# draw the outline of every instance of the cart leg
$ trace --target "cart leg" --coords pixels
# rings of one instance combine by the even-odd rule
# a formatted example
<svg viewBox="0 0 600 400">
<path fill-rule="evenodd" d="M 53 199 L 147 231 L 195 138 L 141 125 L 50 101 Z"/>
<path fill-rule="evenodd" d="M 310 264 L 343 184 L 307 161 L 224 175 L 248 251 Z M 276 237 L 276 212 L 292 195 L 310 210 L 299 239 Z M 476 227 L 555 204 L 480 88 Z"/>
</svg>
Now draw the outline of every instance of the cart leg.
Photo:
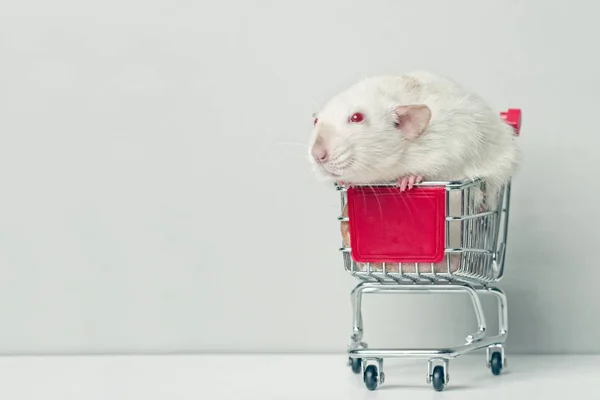
<svg viewBox="0 0 600 400">
<path fill-rule="evenodd" d="M 363 285 L 359 283 L 351 293 L 351 298 L 353 318 L 353 332 L 350 338 L 350 342 L 348 346 L 348 351 L 350 351 L 362 348 L 367 348 L 367 343 L 362 342 L 363 334 L 362 311 L 361 312 L 362 302 Z M 360 357 L 355 357 L 349 356 L 347 363 L 355 374 L 362 373 L 364 378 L 366 376 L 365 365 Z M 371 380 L 376 378 L 377 382 L 379 382 L 379 372 L 373 370 L 374 367 L 369 370 L 369 374 Z M 374 371 L 378 374 L 373 375 Z"/>
<path fill-rule="evenodd" d="M 493 337 L 492 340 L 493 340 L 500 344 L 505 342 L 508 331 L 507 299 L 505 293 L 500 289 L 496 287 L 487 287 L 483 288 L 478 288 L 476 292 L 483 294 L 491 294 L 497 299 L 498 303 L 498 325 L 499 331 L 498 335 Z"/>
<path fill-rule="evenodd" d="M 469 286 L 464 286 L 464 288 L 470 296 L 475 312 L 476 317 L 478 325 L 478 331 L 466 337 L 467 344 L 480 340 L 484 338 L 486 333 L 486 324 L 484 312 L 481 303 L 479 296 L 476 290 Z"/>
<path fill-rule="evenodd" d="M 507 303 L 507 298 L 505 294 L 501 289 L 494 287 L 490 287 L 486 290 L 495 296 L 498 300 L 498 307 L 499 329 L 499 334 L 502 336 L 506 336 L 508 332 L 508 326 Z"/>
<path fill-rule="evenodd" d="M 351 337 L 350 349 L 352 350 L 361 347 L 367 348 L 365 343 L 361 342 L 363 337 L 362 305 L 362 296 L 364 287 L 363 282 L 355 287 L 351 294 L 352 307 L 353 317 L 353 333 Z"/>
</svg>

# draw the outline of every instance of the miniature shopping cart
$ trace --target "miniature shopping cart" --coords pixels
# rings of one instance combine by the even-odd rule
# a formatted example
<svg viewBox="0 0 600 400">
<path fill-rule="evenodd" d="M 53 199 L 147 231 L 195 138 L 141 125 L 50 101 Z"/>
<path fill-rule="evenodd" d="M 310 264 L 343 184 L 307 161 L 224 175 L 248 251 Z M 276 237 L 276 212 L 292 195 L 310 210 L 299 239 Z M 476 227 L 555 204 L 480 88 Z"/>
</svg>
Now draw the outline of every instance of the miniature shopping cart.
<svg viewBox="0 0 600 400">
<path fill-rule="evenodd" d="M 411 190 L 403 192 L 393 185 L 376 185 L 347 187 L 336 185 L 341 195 L 342 215 L 338 218 L 347 228 L 350 236 L 341 249 L 346 270 L 361 281 L 351 293 L 353 312 L 353 332 L 348 350 L 348 363 L 354 373 L 362 373 L 365 385 L 371 391 L 384 383 L 383 358 L 428 359 L 427 383 L 431 383 L 435 391 L 442 391 L 449 381 L 448 368 L 449 360 L 475 350 L 486 349 L 487 364 L 494 375 L 499 375 L 506 364 L 504 345 L 507 335 L 507 310 L 506 297 L 502 290 L 493 285 L 503 277 L 511 183 L 504 186 L 491 206 L 483 209 L 476 206 L 475 197 L 485 192 L 485 182 L 481 180 L 448 182 L 423 182 Z M 475 310 L 478 330 L 467 336 L 464 344 L 452 348 L 434 349 L 371 349 L 363 342 L 362 297 L 363 293 L 403 293 L 407 292 L 461 293 L 469 295 Z M 487 335 L 485 318 L 480 299 L 483 294 L 494 296 L 498 302 L 499 333 L 493 336 Z M 511 109 L 500 114 L 519 135 L 521 122 L 521 110 Z"/>
</svg>

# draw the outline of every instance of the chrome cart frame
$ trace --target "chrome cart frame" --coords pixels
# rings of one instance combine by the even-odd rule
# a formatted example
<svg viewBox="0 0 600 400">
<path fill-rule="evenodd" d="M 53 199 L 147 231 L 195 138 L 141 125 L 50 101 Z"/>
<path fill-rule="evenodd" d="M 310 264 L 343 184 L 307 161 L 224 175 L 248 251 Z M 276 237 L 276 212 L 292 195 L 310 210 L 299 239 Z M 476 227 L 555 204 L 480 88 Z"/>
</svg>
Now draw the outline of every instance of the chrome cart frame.
<svg viewBox="0 0 600 400">
<path fill-rule="evenodd" d="M 494 375 L 499 375 L 506 364 L 504 345 L 508 333 L 507 314 L 507 300 L 503 291 L 494 285 L 503 277 L 507 238 L 511 184 L 507 184 L 499 193 L 494 206 L 483 211 L 473 205 L 477 190 L 485 190 L 485 182 L 481 180 L 453 182 L 423 182 L 418 187 L 445 187 L 445 259 L 446 267 L 443 272 L 437 271 L 433 263 L 429 266 L 421 264 L 396 264 L 396 269 L 390 268 L 389 264 L 381 263 L 382 268 L 376 268 L 370 263 L 357 263 L 352 257 L 351 249 L 343 244 L 341 250 L 346 271 L 361 281 L 351 293 L 353 313 L 353 331 L 348 348 L 348 364 L 356 374 L 362 373 L 366 388 L 374 390 L 385 381 L 383 358 L 397 358 L 428 359 L 428 366 L 426 379 L 436 391 L 441 391 L 449 381 L 448 366 L 449 360 L 478 349 L 487 349 L 487 364 Z M 478 330 L 467 336 L 464 343 L 455 347 L 436 349 L 371 349 L 363 341 L 362 294 L 373 293 L 391 294 L 402 293 L 425 293 L 423 292 L 448 294 L 457 293 L 467 294 L 470 298 L 475 312 Z M 484 295 L 490 295 L 496 298 L 498 306 L 499 332 L 495 335 L 488 335 L 485 316 L 480 299 Z M 347 204 L 347 187 L 335 185 L 341 196 L 342 214 Z M 342 215 L 337 219 L 341 222 L 349 222 L 349 218 Z M 452 240 L 451 229 L 461 234 Z M 456 264 L 451 266 L 451 256 Z"/>
</svg>

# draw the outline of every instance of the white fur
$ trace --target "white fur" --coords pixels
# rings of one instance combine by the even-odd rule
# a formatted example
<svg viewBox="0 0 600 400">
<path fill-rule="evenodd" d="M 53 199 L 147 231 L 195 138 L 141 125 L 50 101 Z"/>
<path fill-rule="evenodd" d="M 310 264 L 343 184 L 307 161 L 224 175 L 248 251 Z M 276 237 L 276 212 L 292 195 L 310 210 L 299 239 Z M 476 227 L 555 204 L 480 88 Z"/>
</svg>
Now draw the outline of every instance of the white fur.
<svg viewBox="0 0 600 400">
<path fill-rule="evenodd" d="M 453 80 L 427 72 L 414 72 L 404 75 L 371 77 L 359 82 L 332 98 L 318 115 L 318 122 L 312 132 L 309 152 L 318 137 L 324 142 L 330 154 L 330 161 L 316 168 L 330 179 L 357 184 L 391 182 L 408 175 L 421 175 L 427 180 L 454 180 L 480 178 L 486 179 L 490 196 L 514 174 L 520 159 L 520 155 L 513 129 L 503 121 L 498 112 L 492 109 L 477 95 L 468 91 Z M 431 120 L 425 132 L 414 141 L 407 140 L 394 124 L 394 108 L 398 106 L 424 104 L 431 109 Z M 365 118 L 362 123 L 349 123 L 348 118 L 356 112 L 364 113 Z"/>
</svg>

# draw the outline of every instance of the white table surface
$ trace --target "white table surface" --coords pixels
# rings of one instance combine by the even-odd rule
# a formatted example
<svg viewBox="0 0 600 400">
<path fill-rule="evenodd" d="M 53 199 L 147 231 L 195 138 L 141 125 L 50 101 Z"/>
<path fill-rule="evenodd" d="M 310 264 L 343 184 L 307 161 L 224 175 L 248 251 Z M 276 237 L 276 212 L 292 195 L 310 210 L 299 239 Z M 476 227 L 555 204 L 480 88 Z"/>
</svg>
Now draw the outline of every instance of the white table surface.
<svg viewBox="0 0 600 400">
<path fill-rule="evenodd" d="M 600 381 L 600 356 L 508 356 L 508 370 L 497 378 L 486 368 L 484 356 L 468 355 L 450 362 L 450 383 L 443 393 L 438 393 L 425 383 L 426 361 L 385 360 L 386 383 L 374 392 L 368 392 L 359 376 L 353 374 L 345 364 L 346 358 L 342 355 L 264 355 L 114 356 L 27 357 L 0 357 L 0 399 L 13 400 L 27 399 L 96 400 L 142 399 L 146 400 L 161 399 L 175 400 L 182 399 L 208 400 L 227 399 L 235 400 L 244 399 L 332 399 L 476 399 L 541 399 L 600 399 L 599 389 L 595 385 Z"/>
</svg>

